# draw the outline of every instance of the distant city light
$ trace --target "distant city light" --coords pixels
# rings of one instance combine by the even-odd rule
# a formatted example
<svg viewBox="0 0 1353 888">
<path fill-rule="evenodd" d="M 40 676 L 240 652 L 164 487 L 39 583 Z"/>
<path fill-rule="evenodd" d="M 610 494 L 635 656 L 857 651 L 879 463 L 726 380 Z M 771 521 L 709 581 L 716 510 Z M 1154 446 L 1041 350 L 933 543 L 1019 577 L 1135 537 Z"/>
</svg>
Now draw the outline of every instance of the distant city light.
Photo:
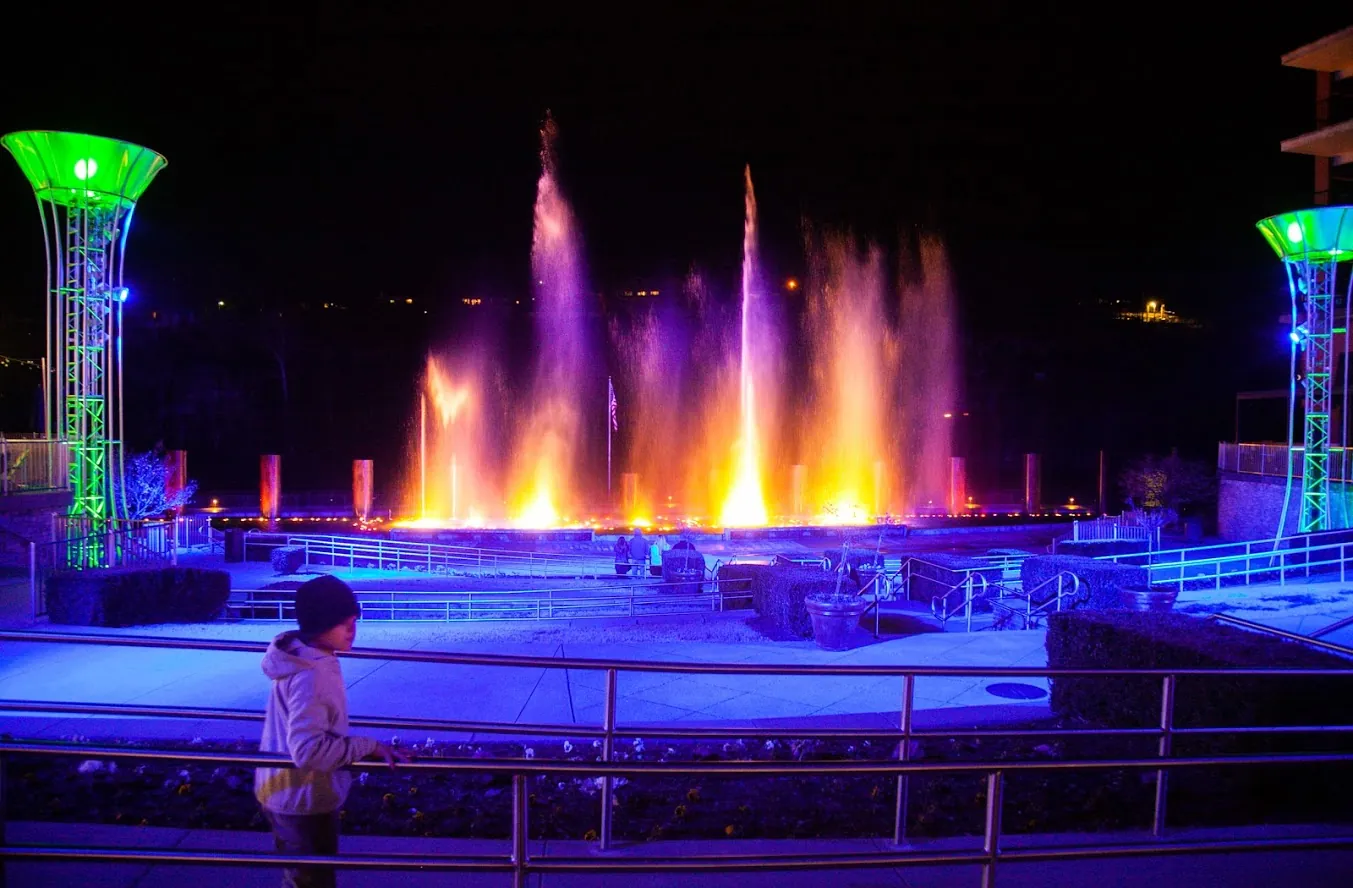
<svg viewBox="0 0 1353 888">
<path fill-rule="evenodd" d="M 217 303 L 218 307 L 225 307 L 226 303 L 222 300 Z"/>
<path fill-rule="evenodd" d="M 799 286 L 799 282 L 794 278 L 789 278 L 786 282 L 785 286 L 787 290 L 793 291 L 797 290 Z"/>
<path fill-rule="evenodd" d="M 482 304 L 482 298 L 462 298 L 462 304 L 469 306 L 476 306 Z"/>
</svg>

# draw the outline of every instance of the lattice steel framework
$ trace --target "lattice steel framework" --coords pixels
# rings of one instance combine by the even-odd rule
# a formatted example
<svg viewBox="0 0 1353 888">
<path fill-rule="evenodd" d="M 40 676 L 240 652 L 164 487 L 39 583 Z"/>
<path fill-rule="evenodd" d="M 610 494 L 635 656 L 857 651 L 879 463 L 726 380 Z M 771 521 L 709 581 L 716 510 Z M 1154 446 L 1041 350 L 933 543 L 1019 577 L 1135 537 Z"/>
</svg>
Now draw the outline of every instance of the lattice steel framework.
<svg viewBox="0 0 1353 888">
<path fill-rule="evenodd" d="M 133 144 L 95 136 L 58 132 L 15 132 L 0 138 L 32 184 L 37 199 L 47 255 L 47 374 L 44 384 L 46 434 L 67 440 L 70 457 L 70 480 L 74 496 L 70 515 L 83 520 L 91 534 L 108 529 L 114 519 L 125 515 L 125 495 L 122 491 L 122 306 L 128 293 L 121 283 L 126 240 L 137 201 L 166 162 L 160 154 Z"/>
<path fill-rule="evenodd" d="M 1284 262 L 1288 275 L 1294 315 L 1293 342 L 1305 352 L 1298 373 L 1303 392 L 1303 470 L 1299 533 L 1331 529 L 1329 464 L 1335 348 L 1335 293 L 1339 263 L 1353 258 L 1353 207 L 1323 207 L 1273 216 L 1258 223 L 1259 229 Z"/>
</svg>

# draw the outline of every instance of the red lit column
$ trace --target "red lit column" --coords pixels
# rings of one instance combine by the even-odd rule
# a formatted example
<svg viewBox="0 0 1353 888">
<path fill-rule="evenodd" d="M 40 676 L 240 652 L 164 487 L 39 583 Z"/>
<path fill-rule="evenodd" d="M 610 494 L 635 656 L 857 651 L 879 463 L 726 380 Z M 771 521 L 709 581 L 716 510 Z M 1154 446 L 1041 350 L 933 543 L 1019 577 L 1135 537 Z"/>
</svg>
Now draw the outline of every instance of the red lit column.
<svg viewBox="0 0 1353 888">
<path fill-rule="evenodd" d="M 185 450 L 170 450 L 166 457 L 169 468 L 166 493 L 170 499 L 177 495 L 187 487 L 187 470 L 186 465 L 187 455 Z M 184 505 L 179 505 L 173 510 L 176 518 L 184 512 Z"/>
<path fill-rule="evenodd" d="M 1025 453 L 1025 514 L 1035 514 L 1042 511 L 1041 472 L 1040 456 L 1036 453 Z"/>
<path fill-rule="evenodd" d="M 260 499 L 261 515 L 272 525 L 278 520 L 280 510 L 281 490 L 280 455 L 274 454 L 266 454 L 261 456 L 260 465 Z"/>
<path fill-rule="evenodd" d="M 353 463 L 353 499 L 355 516 L 361 521 L 365 522 L 371 517 L 373 505 L 373 489 L 374 467 L 373 460 L 367 459 L 355 459 Z"/>
<path fill-rule="evenodd" d="M 955 515 L 966 514 L 966 469 L 965 458 L 955 456 L 950 459 L 951 469 L 950 476 L 949 513 Z"/>
</svg>

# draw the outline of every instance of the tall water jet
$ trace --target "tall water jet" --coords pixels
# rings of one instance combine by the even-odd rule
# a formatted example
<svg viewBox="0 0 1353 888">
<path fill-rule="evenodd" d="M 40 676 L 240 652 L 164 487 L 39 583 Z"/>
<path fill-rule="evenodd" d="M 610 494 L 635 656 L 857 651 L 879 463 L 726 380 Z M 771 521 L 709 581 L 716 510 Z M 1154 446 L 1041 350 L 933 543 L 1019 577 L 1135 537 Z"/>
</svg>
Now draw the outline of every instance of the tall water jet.
<svg viewBox="0 0 1353 888">
<path fill-rule="evenodd" d="M 753 335 L 758 319 L 760 305 L 756 293 L 757 207 L 749 165 L 745 170 L 745 215 L 743 248 L 739 388 L 739 424 L 734 457 L 731 487 L 722 507 L 721 522 L 726 526 L 760 526 L 767 523 L 768 515 L 765 499 L 761 466 L 762 448 L 757 400 L 759 379 L 764 377 Z"/>
<path fill-rule="evenodd" d="M 882 251 L 875 245 L 862 250 L 845 234 L 820 235 L 809 229 L 805 239 L 810 264 L 803 332 L 808 358 L 808 413 L 800 413 L 796 437 L 800 450 L 800 461 L 813 464 L 810 496 L 814 522 L 828 524 L 863 524 L 888 510 L 882 474 L 898 466 L 893 441 L 905 431 L 894 427 L 895 349 L 896 333 L 887 316 L 888 282 Z"/>
<path fill-rule="evenodd" d="M 513 522 L 522 527 L 550 527 L 576 516 L 580 492 L 575 485 L 580 467 L 584 429 L 581 419 L 588 365 L 588 341 L 580 241 L 575 218 L 558 185 L 554 147 L 557 130 L 549 116 L 542 129 L 541 172 L 535 205 L 532 261 L 536 298 L 537 361 L 528 401 L 530 413 L 515 437 L 518 445 L 509 479 L 509 504 Z"/>
</svg>

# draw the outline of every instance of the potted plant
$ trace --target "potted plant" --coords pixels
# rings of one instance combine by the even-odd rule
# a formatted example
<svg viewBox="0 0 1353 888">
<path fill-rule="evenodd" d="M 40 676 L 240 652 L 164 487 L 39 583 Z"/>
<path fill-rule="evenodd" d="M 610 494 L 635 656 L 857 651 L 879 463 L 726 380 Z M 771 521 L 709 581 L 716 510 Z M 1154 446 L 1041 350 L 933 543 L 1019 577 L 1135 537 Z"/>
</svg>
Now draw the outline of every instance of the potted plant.
<svg viewBox="0 0 1353 888">
<path fill-rule="evenodd" d="M 1130 610 L 1142 612 L 1166 612 L 1172 610 L 1179 593 L 1178 586 L 1155 585 L 1157 586 L 1145 586 L 1125 587 L 1121 591 L 1123 605 Z"/>
<path fill-rule="evenodd" d="M 820 647 L 829 650 L 848 650 L 851 645 L 851 638 L 869 602 L 856 592 L 843 590 L 843 584 L 849 568 L 848 543 L 843 545 L 841 558 L 836 567 L 836 582 L 833 590 L 812 592 L 805 596 L 804 603 L 812 624 L 814 637 Z"/>
<path fill-rule="evenodd" d="M 854 592 L 843 592 L 838 590 L 815 592 L 805 596 L 804 603 L 811 620 L 814 637 L 820 647 L 827 650 L 848 650 L 851 646 L 851 638 L 869 602 Z"/>
</svg>

